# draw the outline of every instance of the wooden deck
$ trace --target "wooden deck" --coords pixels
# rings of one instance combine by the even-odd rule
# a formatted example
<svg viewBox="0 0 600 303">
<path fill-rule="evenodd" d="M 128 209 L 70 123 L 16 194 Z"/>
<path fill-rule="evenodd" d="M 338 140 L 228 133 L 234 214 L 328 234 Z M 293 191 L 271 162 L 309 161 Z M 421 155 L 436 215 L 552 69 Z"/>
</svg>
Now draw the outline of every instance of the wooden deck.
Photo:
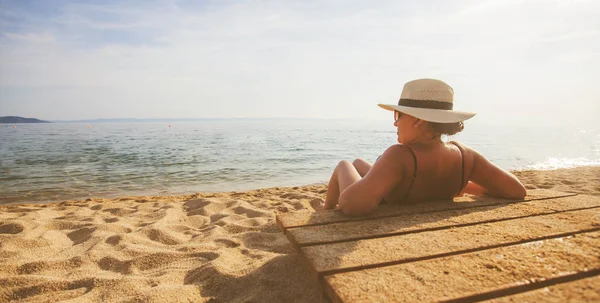
<svg viewBox="0 0 600 303">
<path fill-rule="evenodd" d="M 281 229 L 301 255 L 328 298 L 334 302 L 392 302 L 415 301 L 473 302 L 489 300 L 496 302 L 600 302 L 600 197 L 533 189 L 523 201 L 512 201 L 490 198 L 457 198 L 453 201 L 435 202 L 401 206 L 381 206 L 372 215 L 361 217 L 347 217 L 337 210 L 313 213 L 301 212 L 277 215 L 277 221 Z"/>
</svg>

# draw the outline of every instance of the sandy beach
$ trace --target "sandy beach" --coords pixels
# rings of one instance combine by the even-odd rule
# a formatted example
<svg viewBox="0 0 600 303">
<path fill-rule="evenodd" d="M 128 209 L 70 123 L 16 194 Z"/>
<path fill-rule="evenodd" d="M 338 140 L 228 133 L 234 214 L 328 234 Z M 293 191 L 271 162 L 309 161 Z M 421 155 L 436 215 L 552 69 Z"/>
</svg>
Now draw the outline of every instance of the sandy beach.
<svg viewBox="0 0 600 303">
<path fill-rule="evenodd" d="M 16 301 L 39 302 L 71 301 L 140 302 L 323 302 L 324 298 L 303 264 L 275 223 L 276 213 L 314 211 L 310 204 L 319 202 L 325 197 L 326 184 L 288 188 L 270 188 L 243 192 L 199 193 L 181 196 L 141 196 L 110 199 L 93 198 L 82 201 L 67 201 L 50 204 L 28 204 L 0 206 L 0 302 Z M 600 166 L 546 171 L 519 171 L 515 173 L 530 190 L 538 188 L 600 196 Z"/>
</svg>

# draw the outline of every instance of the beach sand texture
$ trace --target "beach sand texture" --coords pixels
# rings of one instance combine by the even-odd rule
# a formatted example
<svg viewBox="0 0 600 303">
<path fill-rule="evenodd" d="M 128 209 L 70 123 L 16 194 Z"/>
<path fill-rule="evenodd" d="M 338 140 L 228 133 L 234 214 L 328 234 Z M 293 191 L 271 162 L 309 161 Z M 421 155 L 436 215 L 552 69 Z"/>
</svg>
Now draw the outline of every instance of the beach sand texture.
<svg viewBox="0 0 600 303">
<path fill-rule="evenodd" d="M 325 302 L 318 286 L 288 241 L 275 224 L 275 214 L 279 212 L 313 211 L 311 205 L 325 198 L 326 185 L 314 185 L 290 188 L 270 188 L 244 192 L 204 193 L 182 196 L 101 198 L 46 204 L 11 205 L 0 207 L 0 301 L 53 302 L 57 301 L 154 302 Z M 600 196 L 600 167 L 581 167 L 550 171 L 521 171 L 515 173 L 529 189 L 541 188 Z"/>
</svg>

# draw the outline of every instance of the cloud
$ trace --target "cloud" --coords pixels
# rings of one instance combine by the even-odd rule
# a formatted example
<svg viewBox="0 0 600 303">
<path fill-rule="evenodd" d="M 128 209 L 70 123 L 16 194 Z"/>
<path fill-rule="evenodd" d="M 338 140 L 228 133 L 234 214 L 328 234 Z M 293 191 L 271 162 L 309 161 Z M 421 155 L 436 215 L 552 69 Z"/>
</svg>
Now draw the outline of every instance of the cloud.
<svg viewBox="0 0 600 303">
<path fill-rule="evenodd" d="M 534 108 L 523 103 L 542 99 L 532 91 L 544 90 L 544 100 L 557 109 L 561 100 L 552 97 L 579 85 L 577 98 L 582 105 L 600 91 L 588 79 L 593 78 L 599 62 L 600 39 L 596 39 L 600 26 L 593 13 L 600 8 L 597 2 L 485 1 L 458 0 L 403 3 L 399 1 L 357 2 L 339 1 L 224 1 L 190 2 L 182 1 L 82 3 L 64 2 L 58 9 L 34 14 L 11 6 L 10 11 L 18 16 L 4 18 L 11 29 L 0 43 L 0 87 L 8 87 L 0 97 L 16 114 L 18 103 L 44 97 L 71 110 L 48 109 L 52 119 L 68 119 L 71 114 L 81 117 L 226 117 L 230 116 L 267 117 L 379 117 L 376 102 L 394 102 L 404 82 L 419 77 L 439 77 L 454 85 L 462 109 L 476 108 L 483 117 L 509 113 L 510 106 L 522 106 L 527 113 Z M 98 108 L 90 113 L 90 104 L 104 104 L 106 109 Z M 33 42 L 43 37 L 47 39 L 43 47 Z"/>
<path fill-rule="evenodd" d="M 55 40 L 53 36 L 49 34 L 45 33 L 24 33 L 20 34 L 16 33 L 4 33 L 4 36 L 11 39 L 29 42 L 34 43 L 40 43 L 51 42 Z"/>
<path fill-rule="evenodd" d="M 499 8 L 512 7 L 514 8 L 527 3 L 527 0 L 484 0 L 482 1 L 478 1 L 473 5 L 469 6 L 465 9 L 460 12 L 459 15 L 464 16 L 466 15 L 490 13 Z"/>
</svg>

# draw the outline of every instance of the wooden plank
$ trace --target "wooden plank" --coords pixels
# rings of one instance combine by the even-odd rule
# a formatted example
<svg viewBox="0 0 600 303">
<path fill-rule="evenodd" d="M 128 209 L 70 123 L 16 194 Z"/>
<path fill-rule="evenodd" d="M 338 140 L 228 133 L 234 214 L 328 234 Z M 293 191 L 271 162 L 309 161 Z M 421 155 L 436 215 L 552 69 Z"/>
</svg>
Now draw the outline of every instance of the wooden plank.
<svg viewBox="0 0 600 303">
<path fill-rule="evenodd" d="M 324 225 L 289 228 L 288 233 L 289 240 L 298 246 L 303 246 L 338 242 L 396 235 L 413 232 L 430 230 L 484 223 L 535 215 L 539 215 L 584 208 L 600 207 L 600 197 L 580 195 L 575 197 L 531 201 L 499 206 L 491 206 L 434 212 L 433 213 L 402 215 L 375 220 L 343 222 Z"/>
<path fill-rule="evenodd" d="M 413 204 L 395 205 L 382 205 L 376 209 L 377 210 L 368 216 L 352 217 L 346 216 L 339 211 L 332 210 L 317 212 L 299 212 L 283 214 L 278 214 L 276 217 L 277 224 L 284 233 L 289 228 L 303 226 L 321 225 L 338 222 L 360 221 L 407 214 L 422 213 L 465 208 L 504 204 L 516 203 L 526 201 L 573 196 L 578 194 L 560 192 L 548 190 L 530 190 L 524 200 L 510 200 L 487 197 L 458 197 L 451 201 L 436 201 Z"/>
<path fill-rule="evenodd" d="M 537 289 L 519 294 L 492 299 L 486 302 L 505 303 L 538 302 L 556 303 L 571 302 L 600 302 L 600 275 L 592 277 L 554 285 Z"/>
<path fill-rule="evenodd" d="M 326 294 L 335 302 L 427 302 L 452 300 L 463 301 L 475 301 L 473 295 L 490 294 L 498 296 L 516 291 L 522 292 L 552 284 L 557 281 L 562 281 L 600 274 L 600 231 L 567 237 L 540 241 L 427 260 L 391 266 L 368 269 L 326 276 L 323 281 Z"/>
<path fill-rule="evenodd" d="M 302 247 L 301 252 L 310 265 L 310 269 L 317 278 L 325 274 L 380 266 L 384 266 L 437 257 L 514 244 L 550 237 L 554 237 L 586 231 L 600 230 L 600 212 L 596 209 L 586 209 L 539 216 L 446 229 L 407 234 L 403 235 L 346 242 Z"/>
</svg>

